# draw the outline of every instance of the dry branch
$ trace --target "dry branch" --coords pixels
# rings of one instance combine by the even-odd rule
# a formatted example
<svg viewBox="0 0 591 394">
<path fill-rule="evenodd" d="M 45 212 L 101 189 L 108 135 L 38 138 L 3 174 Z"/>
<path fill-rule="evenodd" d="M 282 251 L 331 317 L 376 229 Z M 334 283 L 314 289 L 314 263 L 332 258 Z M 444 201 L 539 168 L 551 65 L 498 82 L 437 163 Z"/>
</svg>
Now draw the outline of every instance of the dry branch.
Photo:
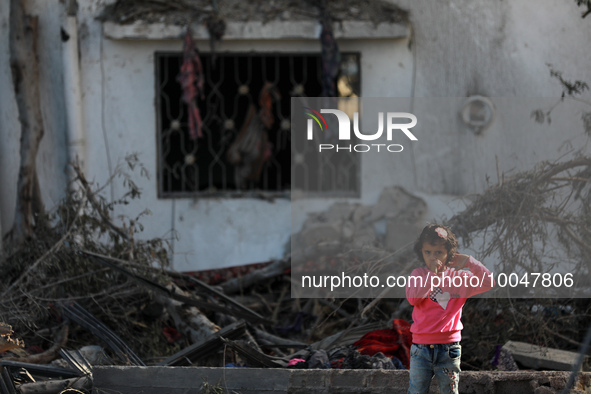
<svg viewBox="0 0 591 394">
<path fill-rule="evenodd" d="M 83 250 L 80 254 L 120 272 L 132 279 L 142 286 L 167 296 L 178 301 L 194 306 L 205 309 L 213 310 L 225 313 L 232 313 L 255 322 L 265 321 L 265 319 L 255 312 L 241 305 L 213 288 L 198 280 L 187 275 L 183 275 L 169 271 L 158 269 L 161 274 L 165 273 L 174 277 L 187 279 L 201 288 L 222 299 L 228 305 L 226 306 L 215 303 L 200 300 L 186 293 L 182 294 L 178 291 L 176 286 L 168 288 L 153 281 L 128 270 L 112 262 L 115 261 L 120 264 L 133 265 L 123 260 L 117 259 Z"/>
<path fill-rule="evenodd" d="M 31 363 L 36 364 L 46 364 L 50 362 L 56 358 L 59 354 L 60 349 L 66 346 L 68 340 L 69 328 L 68 324 L 63 324 L 60 330 L 55 333 L 53 340 L 53 345 L 47 350 L 41 353 L 37 354 L 30 355 L 23 357 L 6 357 L 1 360 L 11 360 L 15 361 Z"/>
<path fill-rule="evenodd" d="M 12 290 L 24 280 L 29 278 L 30 273 L 36 269 L 40 263 L 44 262 L 47 257 L 54 252 L 63 245 L 63 243 L 71 234 L 72 226 L 55 244 L 33 263 L 30 265 L 20 277 L 10 284 L 10 286 L 4 291 L 0 297 L 0 299 L 4 299 Z"/>
<path fill-rule="evenodd" d="M 541 163 L 533 170 L 520 173 L 504 180 L 503 184 L 494 186 L 478 197 L 462 212 L 450 219 L 448 223 L 467 244 L 479 234 L 485 235 L 487 239 L 486 248 L 481 252 L 484 258 L 496 251 L 507 264 L 520 266 L 537 273 L 544 260 L 545 252 L 539 245 L 551 245 L 553 241 L 559 241 L 564 256 L 578 259 L 590 252 L 591 239 L 591 157 L 582 156 L 569 161 L 558 163 Z M 554 229 L 558 237 L 553 235 Z"/>
<path fill-rule="evenodd" d="M 257 338 L 257 339 L 265 341 L 270 344 L 275 345 L 286 347 L 303 347 L 308 346 L 304 342 L 298 341 L 282 338 L 259 329 L 254 328 L 254 332 Z"/>
<path fill-rule="evenodd" d="M 169 314 L 173 320 L 176 328 L 180 332 L 192 343 L 196 343 L 202 341 L 219 331 L 220 327 L 211 322 L 197 307 L 190 307 L 183 311 L 183 306 L 180 302 L 170 298 L 158 297 L 165 306 Z M 173 292 L 188 297 L 187 293 L 174 285 L 170 285 Z"/>
<path fill-rule="evenodd" d="M 242 277 L 234 279 L 224 282 L 221 286 L 225 294 L 233 294 L 250 287 L 256 284 L 276 277 L 282 274 L 290 267 L 291 261 L 287 259 L 275 261 L 263 269 L 256 270 Z"/>
<path fill-rule="evenodd" d="M 12 232 L 13 241 L 18 244 L 28 237 L 34 236 L 34 229 L 39 219 L 43 218 L 44 213 L 36 168 L 36 158 L 40 143 L 44 133 L 39 90 L 39 67 L 37 50 L 38 18 L 28 15 L 25 7 L 26 1 L 12 0 L 10 4 L 9 31 L 10 61 L 15 94 L 21 126 L 20 153 L 21 158 L 17 186 L 17 204 Z"/>
<path fill-rule="evenodd" d="M 480 238 L 484 242 L 478 251 L 479 257 L 486 262 L 489 256 L 499 257 L 495 271 L 516 272 L 520 269 L 526 272 L 552 272 L 555 267 L 566 267 L 579 283 L 588 283 L 589 273 L 588 256 L 591 251 L 591 157 L 581 156 L 566 161 L 555 163 L 542 162 L 531 170 L 515 174 L 510 177 L 502 175 L 503 182 L 488 189 L 481 195 L 476 196 L 463 212 L 458 213 L 447 222 L 462 239 L 463 243 L 469 245 L 472 240 Z M 576 350 L 589 324 L 588 314 L 589 306 L 585 299 L 508 299 L 493 300 L 469 300 L 464 310 L 464 316 L 473 316 L 463 332 L 466 338 L 478 338 L 478 343 L 466 341 L 466 363 L 482 368 L 491 368 L 491 364 L 472 354 L 482 348 L 492 349 L 508 340 L 524 341 L 546 347 Z M 576 296 L 574 289 L 565 294 Z M 479 308 L 485 308 L 490 312 L 482 313 Z"/>
<path fill-rule="evenodd" d="M 11 338 L 8 334 L 2 334 L 0 337 L 0 353 L 15 349 L 16 348 L 20 348 L 24 347 L 24 343 L 19 339 L 15 339 Z"/>
<path fill-rule="evenodd" d="M 121 237 L 128 241 L 130 240 L 130 236 L 124 231 L 119 227 L 114 224 L 109 216 L 105 211 L 105 210 L 97 200 L 95 194 L 91 189 L 89 184 L 81 170 L 80 166 L 75 162 L 72 166 L 76 174 L 77 178 L 81 184 L 85 191 L 86 197 L 91 204 L 94 209 L 98 213 L 105 224 L 106 224 Z"/>
<path fill-rule="evenodd" d="M 76 300 L 107 326 L 114 327 L 116 334 L 127 341 L 141 356 L 159 354 L 165 355 L 170 346 L 161 332 L 160 321 L 148 320 L 147 316 L 142 315 L 142 306 L 149 297 L 149 293 L 138 286 L 134 286 L 126 276 L 101 267 L 75 253 L 76 247 L 84 247 L 96 252 L 128 257 L 127 229 L 118 228 L 108 217 L 111 208 L 116 204 L 124 204 L 136 196 L 133 191 L 113 203 L 106 203 L 86 181 L 83 173 L 79 172 L 78 182 L 84 182 L 84 186 L 68 188 L 64 199 L 43 219 L 46 225 L 35 227 L 35 236 L 26 239 L 0 261 L 3 274 L 2 296 L 0 300 L 0 315 L 28 345 L 39 344 L 42 339 L 29 328 L 54 326 L 58 312 L 55 307 L 58 302 Z M 168 265 L 164 239 L 134 242 L 134 263 L 138 266 L 154 268 Z M 91 345 L 97 340 L 88 331 L 77 335 L 77 341 Z M 157 282 L 166 276 L 154 269 L 149 277 Z M 121 171 L 120 167 L 110 180 L 115 180 Z M 137 331 L 140 326 L 145 331 Z"/>
</svg>

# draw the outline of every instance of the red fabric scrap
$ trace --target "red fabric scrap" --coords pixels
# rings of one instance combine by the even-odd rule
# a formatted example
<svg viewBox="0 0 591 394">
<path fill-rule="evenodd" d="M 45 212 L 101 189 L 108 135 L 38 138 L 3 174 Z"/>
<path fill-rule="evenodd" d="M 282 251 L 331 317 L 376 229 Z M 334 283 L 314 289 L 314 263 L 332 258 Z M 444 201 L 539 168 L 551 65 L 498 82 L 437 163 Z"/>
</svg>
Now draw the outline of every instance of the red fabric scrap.
<svg viewBox="0 0 591 394">
<path fill-rule="evenodd" d="M 281 96 L 280 94 L 271 82 L 266 81 L 260 93 L 259 98 L 260 111 L 259 114 L 262 122 L 267 129 L 271 128 L 275 120 L 272 112 L 273 108 L 273 103 L 280 100 Z"/>
<path fill-rule="evenodd" d="M 196 101 L 197 97 L 203 99 L 204 95 L 203 91 L 204 87 L 204 82 L 203 69 L 197 48 L 192 38 L 191 30 L 188 27 L 184 41 L 184 58 L 179 75 L 177 79 L 182 84 L 183 94 L 183 101 L 188 105 L 189 125 L 189 132 L 191 140 L 202 136 L 202 119 Z"/>
<path fill-rule="evenodd" d="M 412 335 L 410 331 L 410 323 L 401 319 L 393 319 L 393 325 L 391 329 L 384 329 L 371 331 L 367 333 L 361 338 L 353 344 L 361 354 L 372 356 L 379 352 L 389 357 L 397 357 L 408 370 L 410 366 L 410 348 L 412 344 Z"/>
<path fill-rule="evenodd" d="M 200 280 L 205 282 L 210 285 L 216 285 L 223 282 L 246 275 L 254 271 L 264 268 L 270 264 L 270 262 L 265 262 L 261 263 L 256 263 L 238 266 L 224 268 L 199 271 L 186 272 L 186 273 L 194 276 Z"/>
<path fill-rule="evenodd" d="M 168 327 L 164 327 L 162 331 L 164 335 L 169 343 L 174 343 L 182 337 L 182 336 L 175 328 L 166 326 Z"/>
</svg>

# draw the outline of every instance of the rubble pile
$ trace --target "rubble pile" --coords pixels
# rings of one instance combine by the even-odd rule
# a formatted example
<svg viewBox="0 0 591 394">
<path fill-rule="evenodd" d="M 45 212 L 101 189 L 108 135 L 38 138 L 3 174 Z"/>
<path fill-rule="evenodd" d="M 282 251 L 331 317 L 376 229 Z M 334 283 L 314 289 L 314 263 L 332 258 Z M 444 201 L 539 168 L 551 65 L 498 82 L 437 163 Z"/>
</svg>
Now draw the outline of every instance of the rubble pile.
<svg viewBox="0 0 591 394">
<path fill-rule="evenodd" d="M 5 345 L 0 356 L 0 393 L 8 393 L 44 387 L 45 392 L 60 392 L 69 387 L 80 391 L 90 390 L 92 365 L 138 365 L 291 368 L 407 368 L 412 309 L 405 299 L 384 298 L 291 298 L 290 269 L 295 250 L 281 260 L 263 263 L 237 277 L 220 273 L 182 273 L 169 269 L 165 240 L 138 240 L 134 235 L 141 230 L 140 217 L 116 223 L 110 219 L 114 204 L 126 204 L 141 195 L 129 177 L 124 179 L 130 191 L 113 204 L 100 197 L 99 187 L 88 182 L 76 166 L 77 184 L 54 212 L 39 222 L 35 236 L 14 248 L 7 247 L 1 264 L 4 273 L 0 291 L 0 337 Z M 500 346 L 511 340 L 576 352 L 590 321 L 591 307 L 585 299 L 516 300 L 495 298 L 469 300 L 464 309 L 463 370 L 499 369 L 513 363 L 499 363 Z M 425 221 L 426 202 L 399 187 L 386 188 L 374 207 L 339 202 L 324 213 L 312 214 L 297 236 L 315 239 L 313 255 L 339 257 L 345 243 L 358 259 L 380 260 L 384 269 L 393 261 L 412 264 L 412 238 Z M 502 192 L 511 195 L 524 188 L 523 178 L 498 186 L 485 203 L 478 199 L 449 222 L 466 232 L 463 237 L 510 220 L 501 209 L 493 216 L 476 212 L 494 212 L 490 198 Z M 550 172 L 544 171 L 531 183 L 539 188 L 545 182 L 555 183 L 567 178 L 552 167 Z M 589 202 L 588 183 L 574 183 L 583 206 Z M 588 179 L 581 170 L 573 180 Z M 475 225 L 479 214 L 487 223 Z M 511 209 L 505 213 L 514 218 L 518 211 Z M 534 202 L 547 204 L 549 199 L 538 198 Z"/>
</svg>

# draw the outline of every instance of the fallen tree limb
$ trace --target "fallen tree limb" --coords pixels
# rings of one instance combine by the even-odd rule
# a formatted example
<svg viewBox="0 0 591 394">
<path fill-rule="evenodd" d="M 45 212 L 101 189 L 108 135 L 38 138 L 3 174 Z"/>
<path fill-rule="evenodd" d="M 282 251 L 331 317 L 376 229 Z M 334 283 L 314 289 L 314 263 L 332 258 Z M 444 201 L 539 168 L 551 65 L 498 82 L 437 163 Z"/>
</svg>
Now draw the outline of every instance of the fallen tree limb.
<svg viewBox="0 0 591 394">
<path fill-rule="evenodd" d="M 10 357 L 2 358 L 2 360 L 8 360 L 24 362 L 36 364 L 47 364 L 57 358 L 58 355 L 61 348 L 65 347 L 68 340 L 69 328 L 69 324 L 63 324 L 60 330 L 55 333 L 54 339 L 54 343 L 49 349 L 44 352 L 23 357 Z"/>
<path fill-rule="evenodd" d="M 159 295 L 160 302 L 164 305 L 170 316 L 173 320 L 176 328 L 180 332 L 192 343 L 197 343 L 218 332 L 220 327 L 211 322 L 197 307 L 191 306 L 184 311 L 181 310 L 182 306 L 181 302 L 171 298 L 163 297 Z M 183 295 L 185 292 L 174 285 L 171 285 L 174 293 Z"/>
<path fill-rule="evenodd" d="M 221 287 L 224 293 L 229 294 L 233 294 L 250 287 L 253 285 L 283 274 L 291 265 L 291 260 L 289 259 L 275 261 L 263 269 L 256 270 L 246 275 L 239 278 L 232 279 L 222 284 Z"/>
<path fill-rule="evenodd" d="M 266 332 L 262 330 L 255 328 L 254 332 L 257 338 L 257 339 L 266 341 L 268 344 L 277 345 L 285 347 L 304 347 L 308 345 L 305 343 L 293 340 L 282 338 Z"/>
<path fill-rule="evenodd" d="M 244 321 L 239 321 L 223 328 L 217 332 L 201 341 L 195 343 L 178 352 L 159 363 L 158 365 L 167 366 L 184 366 L 191 365 L 198 360 L 207 356 L 211 353 L 219 349 L 223 344 L 221 337 L 229 339 L 236 339 L 245 334 L 245 325 Z"/>
<path fill-rule="evenodd" d="M 129 264 L 131 263 L 121 260 L 83 250 L 79 252 L 84 256 L 118 271 L 131 278 L 140 284 L 177 301 L 200 308 L 211 310 L 240 317 L 254 323 L 258 323 L 268 321 L 264 317 L 240 304 L 206 284 L 198 280 L 187 275 L 183 275 L 169 271 L 163 271 L 168 275 L 190 280 L 202 288 L 221 298 L 226 302 L 227 306 L 222 305 L 197 299 L 190 294 L 182 291 L 176 286 L 170 289 L 117 265 L 113 262 Z M 159 268 L 158 271 L 163 272 Z"/>
<path fill-rule="evenodd" d="M 37 394 L 41 393 L 46 394 L 58 394 L 63 392 L 67 389 L 76 389 L 77 392 L 82 392 L 78 390 L 90 390 L 92 387 L 92 378 L 87 376 L 82 377 L 58 380 L 53 380 L 17 385 L 18 392 L 22 394 Z"/>
<path fill-rule="evenodd" d="M 287 366 L 288 360 L 278 357 L 269 356 L 244 343 L 223 339 L 225 344 L 236 352 L 247 361 L 250 366 L 257 367 L 278 368 Z"/>
</svg>

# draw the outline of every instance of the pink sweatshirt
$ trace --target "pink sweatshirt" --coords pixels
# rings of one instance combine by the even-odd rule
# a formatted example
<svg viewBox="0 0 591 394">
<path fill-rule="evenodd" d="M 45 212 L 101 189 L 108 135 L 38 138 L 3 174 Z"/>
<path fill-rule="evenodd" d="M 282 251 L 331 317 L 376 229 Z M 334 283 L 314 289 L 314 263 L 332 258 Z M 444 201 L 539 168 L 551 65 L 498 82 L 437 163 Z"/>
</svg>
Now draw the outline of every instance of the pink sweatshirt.
<svg viewBox="0 0 591 394">
<path fill-rule="evenodd" d="M 460 320 L 463 306 L 468 297 L 493 289 L 494 281 L 490 272 L 485 266 L 471 256 L 468 257 L 463 270 L 448 268 L 443 272 L 436 274 L 424 267 L 413 270 L 406 287 L 406 296 L 410 304 L 414 306 L 411 330 L 413 337 L 413 342 L 417 344 L 442 344 L 460 341 L 463 326 Z"/>
</svg>

